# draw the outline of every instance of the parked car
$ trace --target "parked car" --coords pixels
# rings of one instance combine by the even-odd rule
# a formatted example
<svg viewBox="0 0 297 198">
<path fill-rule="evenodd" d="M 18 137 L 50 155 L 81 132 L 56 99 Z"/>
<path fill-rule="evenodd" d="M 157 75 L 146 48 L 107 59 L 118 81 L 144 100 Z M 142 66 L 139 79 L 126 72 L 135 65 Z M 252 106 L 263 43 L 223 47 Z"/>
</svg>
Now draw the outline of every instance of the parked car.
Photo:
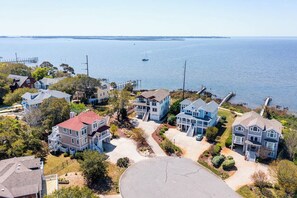
<svg viewBox="0 0 297 198">
<path fill-rule="evenodd" d="M 196 136 L 196 140 L 199 141 L 201 141 L 203 138 L 203 134 L 197 134 Z"/>
</svg>

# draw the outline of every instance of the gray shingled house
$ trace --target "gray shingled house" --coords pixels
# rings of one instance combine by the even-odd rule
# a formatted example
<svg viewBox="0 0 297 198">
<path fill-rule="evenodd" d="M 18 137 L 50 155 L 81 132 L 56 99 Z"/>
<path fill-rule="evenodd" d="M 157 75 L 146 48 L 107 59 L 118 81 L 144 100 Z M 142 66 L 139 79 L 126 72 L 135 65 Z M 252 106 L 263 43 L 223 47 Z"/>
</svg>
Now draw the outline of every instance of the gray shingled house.
<svg viewBox="0 0 297 198">
<path fill-rule="evenodd" d="M 242 150 L 247 160 L 251 161 L 255 161 L 257 157 L 262 156 L 274 159 L 278 156 L 277 155 L 279 141 L 282 136 L 282 124 L 278 121 L 274 119 L 270 120 L 262 117 L 257 113 L 252 111 L 247 113 L 246 113 L 241 116 L 236 118 L 232 126 L 232 149 L 235 145 L 242 146 Z"/>
</svg>

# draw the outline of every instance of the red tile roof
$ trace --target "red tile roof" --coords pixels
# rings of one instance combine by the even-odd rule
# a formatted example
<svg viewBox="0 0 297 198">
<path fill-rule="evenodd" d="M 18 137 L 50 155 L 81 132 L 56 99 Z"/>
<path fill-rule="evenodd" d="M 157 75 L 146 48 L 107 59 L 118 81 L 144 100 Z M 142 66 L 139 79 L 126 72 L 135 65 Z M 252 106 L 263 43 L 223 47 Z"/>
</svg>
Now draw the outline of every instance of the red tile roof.
<svg viewBox="0 0 297 198">
<path fill-rule="evenodd" d="M 86 112 L 83 112 L 79 114 L 79 115 L 69 119 L 57 125 L 60 127 L 69 129 L 77 131 L 81 130 L 84 126 L 86 123 L 86 125 L 90 125 L 93 124 L 94 121 L 99 120 L 102 118 L 94 112 L 90 111 Z"/>
</svg>

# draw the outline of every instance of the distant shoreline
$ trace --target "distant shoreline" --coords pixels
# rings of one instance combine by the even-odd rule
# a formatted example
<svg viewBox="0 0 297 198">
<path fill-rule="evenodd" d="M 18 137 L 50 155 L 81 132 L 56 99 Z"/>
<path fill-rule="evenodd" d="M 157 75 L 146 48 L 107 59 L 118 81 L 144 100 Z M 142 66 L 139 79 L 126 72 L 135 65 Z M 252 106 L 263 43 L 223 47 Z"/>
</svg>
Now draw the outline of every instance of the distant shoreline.
<svg viewBox="0 0 297 198">
<path fill-rule="evenodd" d="M 133 41 L 182 41 L 186 39 L 228 39 L 232 37 L 214 36 L 0 36 L 0 38 L 21 38 L 40 39 L 76 39 L 95 40 L 114 40 Z"/>
</svg>

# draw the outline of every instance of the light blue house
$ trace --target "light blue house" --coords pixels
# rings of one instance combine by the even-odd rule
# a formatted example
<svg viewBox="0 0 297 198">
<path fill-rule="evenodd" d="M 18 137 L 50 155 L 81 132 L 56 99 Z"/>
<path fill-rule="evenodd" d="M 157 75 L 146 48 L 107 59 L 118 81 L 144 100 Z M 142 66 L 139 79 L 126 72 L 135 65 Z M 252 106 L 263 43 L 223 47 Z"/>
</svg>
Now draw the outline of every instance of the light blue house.
<svg viewBox="0 0 297 198">
<path fill-rule="evenodd" d="M 204 134 L 207 127 L 215 126 L 217 123 L 219 118 L 217 114 L 218 114 L 218 105 L 216 102 L 212 101 L 208 103 L 207 103 L 200 99 L 196 100 L 192 102 L 192 101 L 188 99 L 184 99 L 180 104 L 180 113 L 176 116 L 177 120 L 177 126 L 180 131 L 185 132 L 186 132 L 188 136 L 194 136 L 198 134 Z"/>
</svg>

